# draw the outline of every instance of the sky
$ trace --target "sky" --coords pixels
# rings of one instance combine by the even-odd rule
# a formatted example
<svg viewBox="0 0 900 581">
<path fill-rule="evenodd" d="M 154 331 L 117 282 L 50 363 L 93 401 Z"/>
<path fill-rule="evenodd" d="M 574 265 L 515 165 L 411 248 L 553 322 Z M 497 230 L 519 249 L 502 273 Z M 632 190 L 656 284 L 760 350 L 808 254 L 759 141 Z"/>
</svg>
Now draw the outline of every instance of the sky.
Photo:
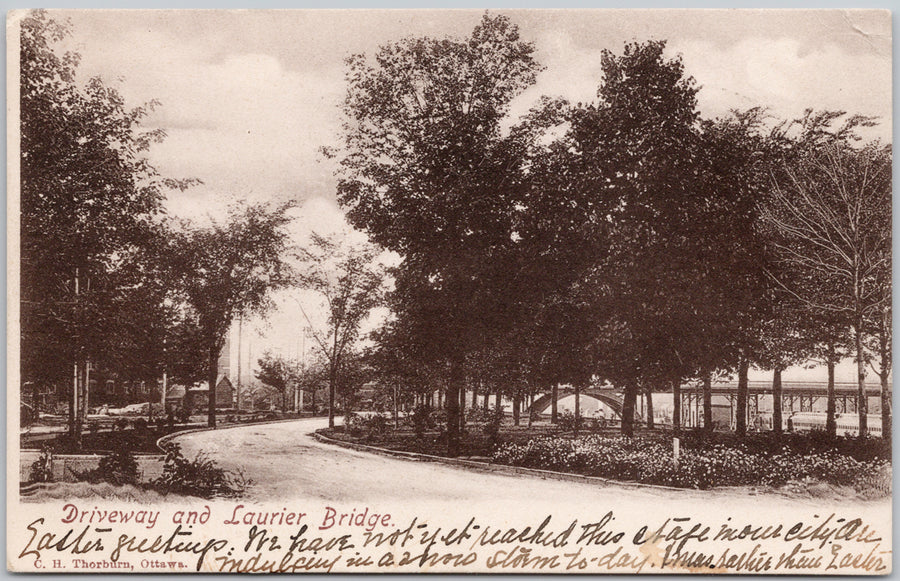
<svg viewBox="0 0 900 581">
<path fill-rule="evenodd" d="M 335 200 L 334 166 L 320 154 L 320 147 L 338 144 L 344 90 L 344 59 L 355 53 L 373 53 L 381 45 L 412 36 L 465 37 L 483 16 L 480 10 L 158 11 L 54 11 L 56 19 L 70 18 L 74 32 L 63 47 L 81 53 L 81 79 L 99 76 L 118 89 L 131 107 L 156 99 L 161 104 L 145 121 L 147 128 L 164 128 L 168 138 L 149 152 L 151 163 L 166 177 L 199 178 L 204 184 L 167 197 L 169 213 L 194 219 L 220 215 L 229 202 L 239 199 L 300 201 L 292 233 L 301 245 L 311 232 L 344 232 L 355 241 L 365 237 L 350 231 Z M 837 109 L 878 117 L 883 121 L 866 136 L 891 141 L 891 50 L 890 17 L 888 11 L 583 10 L 531 11 L 497 10 L 518 25 L 523 39 L 534 42 L 537 60 L 545 67 L 535 84 L 513 102 L 511 115 L 523 114 L 542 95 L 558 95 L 581 102 L 594 100 L 600 79 L 600 55 L 604 48 L 620 54 L 625 41 L 667 40 L 667 54 L 682 57 L 686 70 L 699 84 L 698 104 L 703 117 L 723 116 L 730 110 L 764 105 L 775 119 L 795 118 L 806 108 Z M 251 325 L 256 352 L 269 348 L 296 353 L 298 330 L 297 299 L 304 303 L 315 327 L 324 321 L 313 296 L 295 291 L 277 298 L 278 307 L 265 322 Z M 792 370 L 790 377 L 818 380 L 822 370 Z M 853 370 L 841 368 L 838 379 L 852 380 Z"/>
</svg>

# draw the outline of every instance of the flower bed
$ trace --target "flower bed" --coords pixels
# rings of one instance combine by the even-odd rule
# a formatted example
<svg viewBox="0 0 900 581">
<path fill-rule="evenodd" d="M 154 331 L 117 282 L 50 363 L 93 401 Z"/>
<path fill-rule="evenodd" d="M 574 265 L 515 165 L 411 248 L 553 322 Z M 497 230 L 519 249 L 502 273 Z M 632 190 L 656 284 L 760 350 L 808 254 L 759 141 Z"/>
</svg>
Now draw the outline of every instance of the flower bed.
<svg viewBox="0 0 900 581">
<path fill-rule="evenodd" d="M 575 473 L 612 479 L 685 488 L 707 489 L 716 486 L 780 486 L 792 481 L 813 480 L 836 485 L 872 487 L 873 475 L 886 474 L 890 477 L 889 461 L 877 458 L 863 461 L 832 451 L 799 454 L 787 448 L 773 455 L 754 453 L 741 446 L 716 445 L 707 447 L 682 449 L 678 465 L 674 462 L 671 441 L 661 439 L 617 437 L 591 435 L 577 438 L 550 437 L 531 440 L 525 444 L 508 444 L 497 447 L 492 460 L 497 463 Z"/>
</svg>

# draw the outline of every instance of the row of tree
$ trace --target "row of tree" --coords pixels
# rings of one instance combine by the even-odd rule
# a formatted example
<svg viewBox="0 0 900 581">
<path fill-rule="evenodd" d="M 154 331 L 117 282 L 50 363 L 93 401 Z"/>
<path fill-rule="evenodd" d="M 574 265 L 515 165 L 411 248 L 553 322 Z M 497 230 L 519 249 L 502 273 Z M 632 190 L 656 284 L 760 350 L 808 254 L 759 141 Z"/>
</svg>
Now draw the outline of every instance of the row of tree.
<svg viewBox="0 0 900 581">
<path fill-rule="evenodd" d="M 160 176 L 145 158 L 148 147 L 166 136 L 161 129 L 145 130 L 140 124 L 156 103 L 128 110 L 118 92 L 95 77 L 84 86 L 77 83 L 78 54 L 56 52 L 56 43 L 70 34 L 70 25 L 52 20 L 44 11 L 35 11 L 21 21 L 20 84 L 21 164 L 20 367 L 23 392 L 49 388 L 69 394 L 71 435 L 79 439 L 91 379 L 156 383 L 166 373 L 170 380 L 188 384 L 204 379 L 216 386 L 218 357 L 233 318 L 268 309 L 272 291 L 297 281 L 289 260 L 289 203 L 276 206 L 243 204 L 233 206 L 225 220 L 205 225 L 171 219 L 164 213 L 163 202 L 168 190 L 184 190 L 197 183 L 194 179 L 174 180 Z M 209 424 L 215 426 L 215 390 L 210 388 Z"/>
<path fill-rule="evenodd" d="M 414 38 L 383 46 L 372 59 L 360 54 L 348 59 L 343 146 L 331 152 L 340 162 L 338 196 L 352 224 L 404 260 L 393 272 L 392 319 L 378 334 L 377 367 L 383 380 L 420 390 L 444 387 L 451 454 L 458 446 L 461 399 L 466 389 L 507 390 L 512 397 L 569 382 L 578 390 L 597 378 L 624 388 L 623 432 L 632 434 L 637 393 L 674 389 L 678 428 L 681 382 L 722 372 L 738 372 L 737 431 L 746 431 L 747 376 L 750 365 L 774 370 L 775 430 L 781 430 L 780 372 L 793 363 L 816 357 L 827 362 L 830 372 L 829 431 L 834 432 L 833 366 L 848 354 L 858 359 L 860 434 L 866 434 L 865 364 L 874 362 L 882 380 L 884 435 L 890 437 L 891 147 L 858 141 L 858 132 L 875 121 L 838 112 L 811 112 L 792 122 L 773 123 L 759 107 L 715 120 L 701 118 L 696 102 L 698 87 L 661 41 L 627 44 L 621 54 L 604 51 L 597 101 L 582 104 L 549 97 L 517 121 L 508 118 L 511 101 L 533 84 L 540 69 L 533 48 L 506 17 L 486 15 L 467 39 Z M 704 394 L 706 426 L 711 426 L 711 389 Z"/>
<path fill-rule="evenodd" d="M 76 78 L 79 56 L 74 53 L 58 54 L 54 45 L 71 33 L 69 24 L 52 20 L 44 11 L 35 11 L 21 22 L 21 340 L 21 374 L 24 391 L 51 388 L 68 394 L 72 435 L 79 439 L 91 380 L 156 384 L 160 380 L 188 385 L 205 380 L 211 388 L 218 383 L 218 360 L 235 319 L 269 311 L 274 291 L 290 286 L 312 290 L 325 301 L 327 316 L 326 331 L 313 333 L 327 377 L 329 420 L 334 424 L 335 393 L 348 397 L 348 386 L 359 384 L 359 357 L 354 348 L 364 319 L 382 300 L 383 268 L 375 261 L 377 250 L 370 245 L 347 245 L 338 237 L 313 236 L 306 249 L 296 249 L 287 229 L 293 204 L 235 204 L 226 219 L 203 225 L 167 217 L 163 203 L 168 190 L 184 191 L 199 182 L 195 179 L 174 180 L 162 177 L 145 159 L 149 145 L 166 137 L 162 129 L 145 130 L 140 123 L 157 104 L 127 110 L 120 95 L 97 78 L 80 87 Z M 259 361 L 258 378 L 286 398 L 297 383 L 314 395 L 318 365 L 298 369 L 295 363 L 268 354 Z M 215 389 L 209 389 L 209 426 L 216 425 Z"/>
<path fill-rule="evenodd" d="M 312 357 L 298 359 L 268 350 L 257 361 L 257 368 L 254 374 L 261 386 L 277 398 L 276 406 L 285 412 L 296 412 L 307 411 L 315 413 L 325 410 L 333 420 L 336 408 L 349 412 L 358 406 L 363 387 L 371 379 L 371 372 L 361 351 L 355 349 L 344 353 L 336 371 L 321 350 L 316 348 Z"/>
<path fill-rule="evenodd" d="M 632 433 L 636 394 L 671 388 L 677 396 L 683 380 L 738 372 L 738 432 L 746 431 L 747 373 L 750 364 L 774 370 L 775 429 L 780 429 L 780 371 L 812 356 L 826 362 L 830 371 L 829 430 L 834 431 L 833 368 L 848 353 L 858 360 L 861 434 L 866 432 L 865 364 L 872 363 L 880 376 L 884 435 L 890 435 L 890 147 L 858 142 L 857 132 L 874 121 L 837 112 L 809 113 L 797 121 L 773 124 L 759 108 L 715 120 L 701 119 L 696 106 L 697 87 L 660 41 L 627 45 L 622 55 L 604 52 L 597 102 L 576 104 L 550 98 L 510 125 L 509 103 L 534 82 L 541 67 L 533 58 L 534 48 L 506 18 L 487 16 L 464 40 L 411 39 L 382 47 L 373 61 L 360 54 L 348 60 L 345 145 L 331 152 L 341 166 L 338 194 L 351 222 L 401 258 L 389 298 L 392 316 L 376 336 L 377 347 L 368 359 L 383 382 L 422 394 L 441 388 L 448 415 L 451 452 L 458 444 L 461 402 L 466 389 L 512 395 L 514 400 L 567 382 L 580 389 L 597 378 L 624 388 L 623 431 Z M 23 385 L 71 385 L 72 430 L 78 434 L 90 372 L 112 378 L 154 381 L 164 372 L 185 384 L 202 377 L 214 386 L 218 356 L 233 318 L 267 310 L 273 290 L 295 284 L 317 291 L 327 303 L 328 329 L 315 337 L 328 369 L 330 409 L 365 316 L 381 301 L 382 271 L 371 248 L 348 249 L 319 236 L 298 257 L 305 266 L 300 273 L 288 265 L 288 205 L 234 207 L 226 221 L 204 226 L 168 219 L 162 205 L 166 190 L 190 188 L 197 181 L 164 179 L 147 162 L 143 152 L 164 133 L 142 128 L 141 121 L 155 104 L 128 110 L 119 95 L 96 78 L 82 88 L 75 81 L 78 57 L 53 51 L 69 30 L 38 10 L 21 23 L 21 368 Z M 711 426 L 710 388 L 705 393 L 706 426 Z M 210 425 L 215 425 L 215 397 L 210 398 Z"/>
</svg>

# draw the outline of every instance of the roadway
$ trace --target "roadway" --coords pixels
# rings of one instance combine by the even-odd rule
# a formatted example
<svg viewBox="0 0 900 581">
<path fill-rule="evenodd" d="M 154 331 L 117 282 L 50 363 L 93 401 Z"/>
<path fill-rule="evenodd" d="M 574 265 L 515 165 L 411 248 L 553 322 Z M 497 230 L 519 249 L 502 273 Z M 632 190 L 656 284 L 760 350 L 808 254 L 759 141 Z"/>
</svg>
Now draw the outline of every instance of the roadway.
<svg viewBox="0 0 900 581">
<path fill-rule="evenodd" d="M 432 462 L 413 461 L 356 451 L 320 442 L 309 434 L 327 424 L 324 418 L 314 418 L 285 422 L 251 425 L 185 434 L 176 438 L 189 458 L 202 451 L 227 469 L 241 471 L 254 482 L 248 492 L 248 499 L 263 501 L 304 499 L 326 501 L 447 501 L 532 503 L 542 501 L 580 505 L 597 505 L 614 499 L 617 505 L 645 509 L 649 503 L 694 504 L 698 502 L 720 504 L 736 510 L 757 511 L 763 507 L 774 510 L 800 505 L 821 506 L 822 500 L 791 497 L 741 488 L 702 491 L 554 480 L 527 475 L 480 472 Z"/>
</svg>

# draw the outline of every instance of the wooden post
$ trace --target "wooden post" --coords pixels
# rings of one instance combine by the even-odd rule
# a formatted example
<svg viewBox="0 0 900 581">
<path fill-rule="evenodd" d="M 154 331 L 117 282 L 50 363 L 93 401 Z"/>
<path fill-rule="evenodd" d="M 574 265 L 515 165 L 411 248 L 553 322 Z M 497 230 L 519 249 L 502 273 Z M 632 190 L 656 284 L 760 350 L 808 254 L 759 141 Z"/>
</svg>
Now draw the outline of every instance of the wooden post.
<svg viewBox="0 0 900 581">
<path fill-rule="evenodd" d="M 773 400 L 773 430 L 775 434 L 782 434 L 783 408 L 782 371 L 781 367 L 776 367 L 773 372 L 772 394 Z"/>
<path fill-rule="evenodd" d="M 554 383 L 551 388 L 551 423 L 555 424 L 558 423 L 558 384 Z"/>
</svg>

